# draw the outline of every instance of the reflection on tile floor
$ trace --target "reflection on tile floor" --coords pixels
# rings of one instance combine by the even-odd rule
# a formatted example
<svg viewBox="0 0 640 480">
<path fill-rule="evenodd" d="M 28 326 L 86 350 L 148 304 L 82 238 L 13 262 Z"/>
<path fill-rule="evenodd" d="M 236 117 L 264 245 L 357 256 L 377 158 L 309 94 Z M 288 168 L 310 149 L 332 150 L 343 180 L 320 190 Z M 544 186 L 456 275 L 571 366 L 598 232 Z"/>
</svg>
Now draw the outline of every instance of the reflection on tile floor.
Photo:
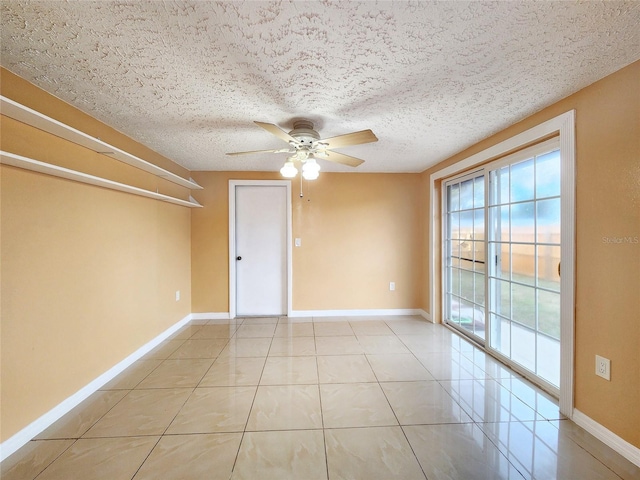
<svg viewBox="0 0 640 480">
<path fill-rule="evenodd" d="M 2 463 L 2 480 L 55 479 L 289 479 L 486 479 L 640 479 L 640 469 L 561 416 L 555 400 L 448 329 L 414 317 L 337 318 L 289 319 L 285 317 L 199 322 L 184 327 Z"/>
</svg>

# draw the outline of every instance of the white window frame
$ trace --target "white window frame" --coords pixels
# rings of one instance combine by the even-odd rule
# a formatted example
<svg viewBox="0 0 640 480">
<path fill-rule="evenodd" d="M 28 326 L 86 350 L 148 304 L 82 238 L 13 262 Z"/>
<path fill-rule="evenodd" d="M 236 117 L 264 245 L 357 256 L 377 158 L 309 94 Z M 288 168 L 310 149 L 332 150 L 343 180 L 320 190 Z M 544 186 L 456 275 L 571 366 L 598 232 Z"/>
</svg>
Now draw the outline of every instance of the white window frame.
<svg viewBox="0 0 640 480">
<path fill-rule="evenodd" d="M 561 259 L 561 326 L 560 391 L 559 402 L 560 412 L 569 418 L 573 417 L 574 403 L 574 363 L 575 275 L 575 110 L 571 110 L 540 124 L 430 175 L 429 182 L 429 195 L 431 207 L 429 214 L 429 245 L 428 249 L 429 267 L 429 282 L 430 316 L 434 322 L 442 323 L 442 300 L 439 295 L 436 280 L 443 273 L 440 267 L 441 257 L 441 239 L 438 233 L 441 228 L 441 198 L 436 187 L 436 182 L 463 172 L 474 167 L 546 139 L 555 134 L 559 135 L 561 162 Z"/>
</svg>

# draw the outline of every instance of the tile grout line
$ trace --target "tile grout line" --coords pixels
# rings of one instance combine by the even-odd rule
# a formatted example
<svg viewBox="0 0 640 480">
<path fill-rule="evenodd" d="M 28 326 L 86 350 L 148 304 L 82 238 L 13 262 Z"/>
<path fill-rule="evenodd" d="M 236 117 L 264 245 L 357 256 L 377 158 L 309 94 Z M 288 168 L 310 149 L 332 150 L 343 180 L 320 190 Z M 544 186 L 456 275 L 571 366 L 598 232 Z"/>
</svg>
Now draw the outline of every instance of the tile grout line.
<svg viewBox="0 0 640 480">
<path fill-rule="evenodd" d="M 257 382 L 256 388 L 247 417 L 242 433 L 236 454 L 231 469 L 231 474 L 230 478 L 232 478 L 235 470 L 239 455 L 241 449 L 243 444 L 250 416 L 254 406 L 257 395 L 258 390 L 260 386 L 263 374 L 266 367 L 266 362 L 270 352 L 273 341 L 273 335 L 270 342 L 269 348 L 265 357 L 260 376 Z M 275 329 L 274 332 L 275 335 Z"/>
<path fill-rule="evenodd" d="M 424 476 L 425 480 L 428 480 L 426 473 L 420 461 L 417 456 L 414 448 L 409 439 L 403 426 L 400 421 L 396 412 L 393 408 L 386 392 L 379 383 L 380 388 L 384 395 L 390 408 L 393 413 L 405 439 L 410 448 L 413 455 L 418 465 Z M 398 339 L 412 354 L 415 359 L 422 365 L 413 352 L 402 340 L 394 331 L 394 334 Z M 366 361 L 369 361 L 368 356 Z M 374 375 L 377 377 L 374 370 Z M 422 366 L 427 370 L 426 367 Z M 429 371 L 429 375 L 431 375 Z"/>
<path fill-rule="evenodd" d="M 318 359 L 318 355 L 316 354 L 315 358 L 316 360 L 316 368 L 318 375 L 318 382 L 317 386 L 318 390 L 318 395 L 320 407 L 320 413 L 322 430 L 325 461 L 325 466 L 326 470 L 327 480 L 329 480 L 329 475 L 328 454 L 326 438 L 326 431 L 324 420 L 324 414 L 322 400 L 322 396 L 320 386 L 320 380 Z M 315 328 L 314 330 L 314 345 L 315 343 Z M 317 348 L 315 352 L 317 353 Z"/>
<path fill-rule="evenodd" d="M 214 359 L 212 363 L 194 387 L 174 416 L 165 428 L 158 438 L 158 439 L 145 458 L 135 472 L 131 478 L 133 480 L 143 466 L 157 447 L 160 442 L 166 435 L 168 430 L 189 400 L 213 365 L 219 354 Z M 199 328 L 189 337 L 175 350 L 168 355 L 171 356 L 179 348 L 200 331 L 205 324 L 203 325 L 199 325 Z M 225 348 L 229 344 L 230 340 L 233 336 L 232 334 L 225 344 Z M 188 323 L 187 327 L 196 326 Z M 136 385 L 137 387 L 144 379 Z M 145 378 L 152 374 L 150 373 Z M 159 364 L 156 369 L 160 366 Z"/>
<path fill-rule="evenodd" d="M 34 478 L 34 480 L 41 475 L 55 462 L 66 452 L 70 449 L 76 444 L 79 439 L 80 438 L 76 439 L 72 439 L 74 440 L 68 447 L 64 449 L 43 468 Z M 0 473 L 0 477 L 2 476 Z"/>
</svg>

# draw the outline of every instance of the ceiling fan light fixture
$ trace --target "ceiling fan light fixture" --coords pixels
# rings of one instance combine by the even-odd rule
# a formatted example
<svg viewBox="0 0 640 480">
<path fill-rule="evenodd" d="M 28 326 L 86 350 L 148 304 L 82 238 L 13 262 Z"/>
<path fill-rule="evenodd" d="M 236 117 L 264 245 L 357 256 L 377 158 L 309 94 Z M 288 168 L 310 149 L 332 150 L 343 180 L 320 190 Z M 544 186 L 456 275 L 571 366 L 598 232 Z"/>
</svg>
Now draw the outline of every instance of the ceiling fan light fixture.
<svg viewBox="0 0 640 480">
<path fill-rule="evenodd" d="M 303 172 L 308 171 L 318 171 L 319 173 L 320 167 L 320 166 L 316 161 L 314 158 L 310 158 L 303 164 L 302 168 Z"/>
<path fill-rule="evenodd" d="M 280 170 L 281 175 L 286 178 L 293 178 L 297 175 L 298 171 L 292 161 L 286 161 L 282 168 Z"/>
<path fill-rule="evenodd" d="M 317 171 L 303 171 L 302 175 L 304 179 L 309 180 L 314 180 L 318 178 L 319 176 L 319 172 Z"/>
<path fill-rule="evenodd" d="M 312 157 L 303 164 L 302 168 L 302 172 L 303 177 L 307 180 L 314 180 L 318 178 L 320 169 L 320 165 Z"/>
</svg>

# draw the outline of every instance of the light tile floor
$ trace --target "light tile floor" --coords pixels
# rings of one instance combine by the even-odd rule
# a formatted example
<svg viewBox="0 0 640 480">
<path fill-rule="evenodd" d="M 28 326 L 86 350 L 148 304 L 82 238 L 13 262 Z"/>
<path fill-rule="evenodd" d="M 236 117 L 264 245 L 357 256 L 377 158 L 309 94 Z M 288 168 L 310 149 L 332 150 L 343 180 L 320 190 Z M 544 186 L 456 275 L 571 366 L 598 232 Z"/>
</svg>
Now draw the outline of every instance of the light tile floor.
<svg viewBox="0 0 640 480">
<path fill-rule="evenodd" d="M 191 323 L 148 354 L 2 463 L 2 480 L 49 479 L 225 479 L 367 480 L 414 479 L 640 479 L 639 469 L 559 414 L 556 401 L 445 327 L 413 317 L 366 318 L 315 318 L 311 319 L 265 318 Z"/>
</svg>

